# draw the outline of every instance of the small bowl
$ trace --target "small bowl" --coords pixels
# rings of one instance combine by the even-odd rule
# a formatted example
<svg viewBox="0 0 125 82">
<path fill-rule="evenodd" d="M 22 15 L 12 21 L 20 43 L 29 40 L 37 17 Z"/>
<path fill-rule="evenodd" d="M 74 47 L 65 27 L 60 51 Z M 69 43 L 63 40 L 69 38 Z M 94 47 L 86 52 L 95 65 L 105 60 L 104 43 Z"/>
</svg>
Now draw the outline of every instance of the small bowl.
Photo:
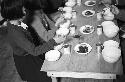
<svg viewBox="0 0 125 82">
<path fill-rule="evenodd" d="M 118 48 L 119 47 L 119 43 L 117 41 L 111 40 L 107 40 L 109 41 L 105 41 L 103 44 L 104 47 L 114 47 Z"/>
<path fill-rule="evenodd" d="M 58 50 L 51 50 L 47 52 L 46 51 L 45 58 L 47 61 L 56 61 L 60 58 L 61 54 Z"/>
</svg>

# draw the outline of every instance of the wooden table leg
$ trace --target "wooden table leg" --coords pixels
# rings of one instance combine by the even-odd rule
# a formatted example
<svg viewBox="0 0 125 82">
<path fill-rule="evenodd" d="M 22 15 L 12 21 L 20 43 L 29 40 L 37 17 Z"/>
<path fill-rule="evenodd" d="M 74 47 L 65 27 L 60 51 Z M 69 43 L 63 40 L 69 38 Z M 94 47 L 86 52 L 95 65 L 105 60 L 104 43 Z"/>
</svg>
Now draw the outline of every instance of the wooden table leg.
<svg viewBox="0 0 125 82">
<path fill-rule="evenodd" d="M 51 77 L 52 81 L 53 82 L 57 82 L 57 78 L 55 77 Z"/>
</svg>

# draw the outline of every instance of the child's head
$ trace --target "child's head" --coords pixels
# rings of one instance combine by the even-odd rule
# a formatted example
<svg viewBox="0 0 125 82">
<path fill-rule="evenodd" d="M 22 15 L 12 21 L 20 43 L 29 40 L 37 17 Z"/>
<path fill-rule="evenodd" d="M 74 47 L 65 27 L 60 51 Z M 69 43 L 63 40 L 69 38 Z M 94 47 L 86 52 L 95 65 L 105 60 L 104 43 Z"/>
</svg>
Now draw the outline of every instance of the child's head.
<svg viewBox="0 0 125 82">
<path fill-rule="evenodd" d="M 1 3 L 1 16 L 6 19 L 12 20 L 22 18 L 24 16 L 23 9 L 23 0 L 3 0 Z"/>
</svg>

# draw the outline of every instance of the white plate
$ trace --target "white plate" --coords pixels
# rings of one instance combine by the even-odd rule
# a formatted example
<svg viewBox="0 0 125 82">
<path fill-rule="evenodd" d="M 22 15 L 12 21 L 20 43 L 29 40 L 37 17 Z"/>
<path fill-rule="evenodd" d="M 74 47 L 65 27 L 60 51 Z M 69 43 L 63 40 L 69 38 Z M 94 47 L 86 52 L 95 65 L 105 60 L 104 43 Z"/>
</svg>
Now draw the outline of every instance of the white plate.
<svg viewBox="0 0 125 82">
<path fill-rule="evenodd" d="M 79 30 L 82 34 L 89 34 L 93 32 L 94 31 L 94 27 L 90 25 L 84 25 L 86 26 L 82 26 Z"/>
<path fill-rule="evenodd" d="M 96 1 L 92 0 L 89 0 L 84 3 L 86 6 L 92 6 L 96 5 Z"/>
<path fill-rule="evenodd" d="M 77 44 L 74 48 L 74 51 L 79 54 L 84 55 L 85 55 L 91 52 L 92 48 L 89 44 L 85 43 L 79 43 L 81 44 Z M 83 51 L 86 51 L 82 53 L 78 52 L 79 50 L 79 48 L 80 46 L 84 48 L 84 49 L 87 48 L 87 52 L 86 50 Z"/>
<path fill-rule="evenodd" d="M 86 17 L 90 17 L 94 15 L 95 13 L 95 11 L 91 10 L 84 10 L 82 13 L 82 15 Z"/>
</svg>

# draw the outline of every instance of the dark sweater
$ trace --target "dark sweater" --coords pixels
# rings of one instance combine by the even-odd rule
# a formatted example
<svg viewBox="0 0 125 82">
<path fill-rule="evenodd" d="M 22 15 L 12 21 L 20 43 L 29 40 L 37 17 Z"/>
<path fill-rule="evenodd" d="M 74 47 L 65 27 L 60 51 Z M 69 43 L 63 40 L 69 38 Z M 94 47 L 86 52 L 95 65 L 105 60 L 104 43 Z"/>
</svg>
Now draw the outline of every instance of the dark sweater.
<svg viewBox="0 0 125 82">
<path fill-rule="evenodd" d="M 15 25 L 8 24 L 6 28 L 8 28 L 8 31 L 7 38 L 13 49 L 15 55 L 17 55 L 22 56 L 26 54 L 30 54 L 34 56 L 37 56 L 42 54 L 52 49 L 53 49 L 53 48 L 56 44 L 56 42 L 52 39 L 48 41 L 48 42 L 38 46 L 35 46 L 33 42 L 32 44 L 32 39 L 31 38 L 33 37 L 31 37 L 29 32 L 21 27 L 19 27 Z"/>
<path fill-rule="evenodd" d="M 125 6 L 125 0 L 118 0 L 118 5 Z"/>
<path fill-rule="evenodd" d="M 18 72 L 22 80 L 26 81 L 37 82 L 51 82 L 51 78 L 47 77 L 47 74 L 44 72 L 40 72 L 40 70 L 42 66 L 44 60 L 40 59 L 38 55 L 45 57 L 44 56 L 43 52 L 44 53 L 50 50 L 51 49 L 53 49 L 54 45 L 56 45 L 55 41 L 52 39 L 49 41 L 38 46 L 35 46 L 35 44 L 33 42 L 32 36 L 29 34 L 31 33 L 21 27 L 15 26 L 17 25 L 13 25 L 9 23 L 8 22 L 7 26 L 4 26 L 0 28 L 0 34 L 2 37 L 1 36 L 1 40 L 3 36 L 5 42 L 6 41 L 10 46 L 12 48 L 15 65 Z"/>
<path fill-rule="evenodd" d="M 111 0 L 113 5 L 125 6 L 125 0 Z"/>
</svg>

